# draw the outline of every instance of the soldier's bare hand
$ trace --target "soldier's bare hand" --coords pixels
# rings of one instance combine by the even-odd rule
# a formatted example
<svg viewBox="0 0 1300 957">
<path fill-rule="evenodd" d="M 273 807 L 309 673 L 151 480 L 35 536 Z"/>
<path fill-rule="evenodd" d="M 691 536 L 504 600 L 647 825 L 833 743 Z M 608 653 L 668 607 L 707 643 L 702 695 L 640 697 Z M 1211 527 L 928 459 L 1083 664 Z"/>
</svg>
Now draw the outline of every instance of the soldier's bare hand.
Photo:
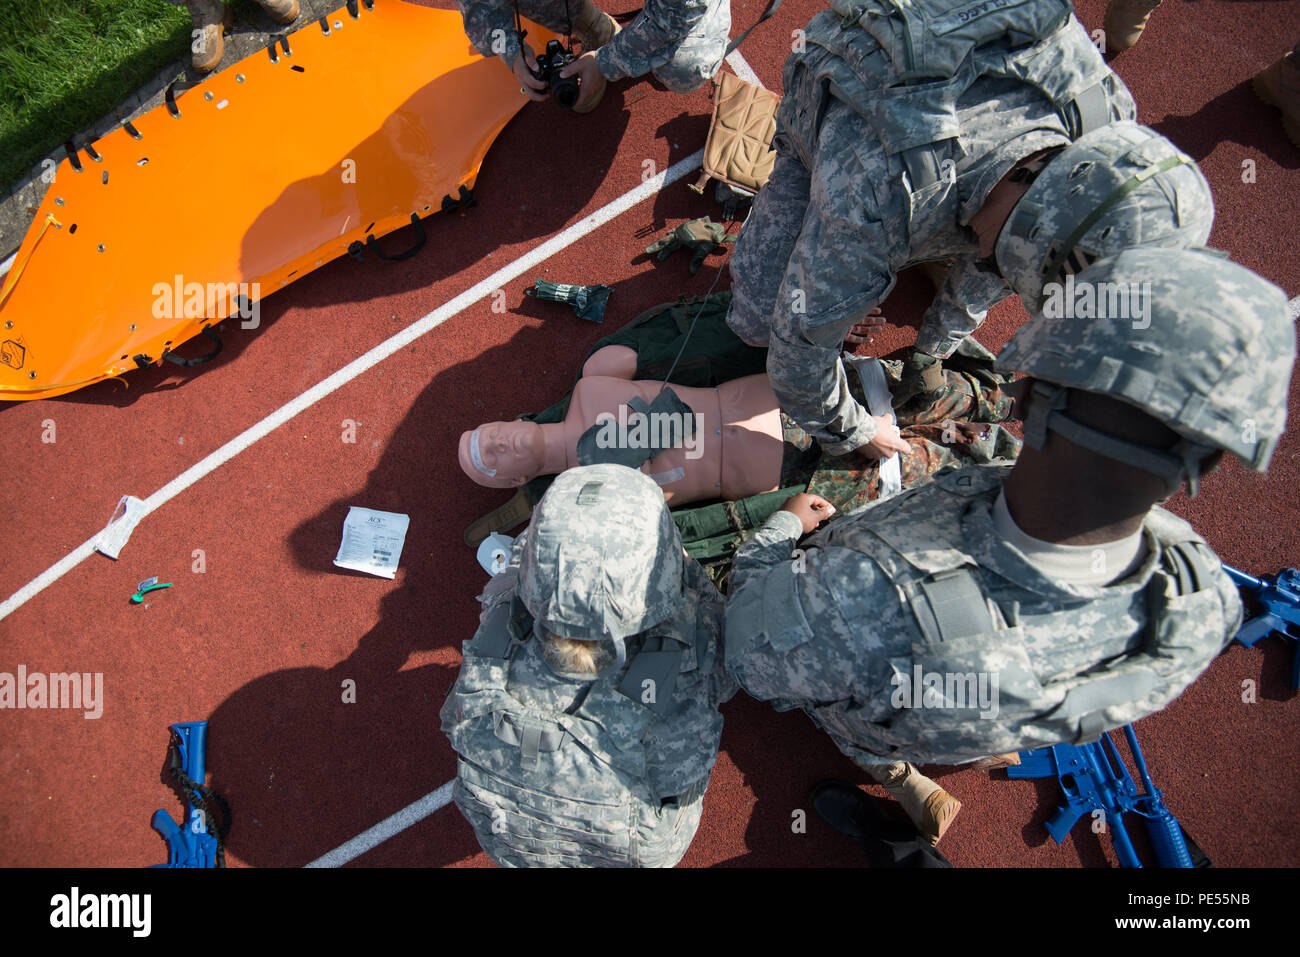
<svg viewBox="0 0 1300 957">
<path fill-rule="evenodd" d="M 878 426 L 876 436 L 868 444 L 861 447 L 856 450 L 859 455 L 870 460 L 881 460 L 886 459 L 895 454 L 909 451 L 910 446 L 901 436 L 899 430 L 888 415 L 873 416 Z"/>
<path fill-rule="evenodd" d="M 844 348 L 850 349 L 859 345 L 872 343 L 873 339 L 872 332 L 885 324 L 887 320 L 881 315 L 881 309 L 877 307 L 863 319 L 856 323 L 844 337 Z"/>
<path fill-rule="evenodd" d="M 548 98 L 546 84 L 534 76 L 533 71 L 537 70 L 537 64 L 533 50 L 527 43 L 521 43 L 519 53 L 516 57 L 512 69 L 521 86 L 521 93 L 533 101 L 542 102 Z"/>
<path fill-rule="evenodd" d="M 810 533 L 823 521 L 831 517 L 836 511 L 833 505 L 822 497 L 809 493 L 799 493 L 792 496 L 781 506 L 781 510 L 792 513 L 800 520 L 804 534 Z"/>
<path fill-rule="evenodd" d="M 583 108 L 593 97 L 597 95 L 607 82 L 600 71 L 595 52 L 584 52 L 584 53 L 560 71 L 562 77 L 577 77 L 579 81 L 580 98 L 574 108 Z"/>
</svg>

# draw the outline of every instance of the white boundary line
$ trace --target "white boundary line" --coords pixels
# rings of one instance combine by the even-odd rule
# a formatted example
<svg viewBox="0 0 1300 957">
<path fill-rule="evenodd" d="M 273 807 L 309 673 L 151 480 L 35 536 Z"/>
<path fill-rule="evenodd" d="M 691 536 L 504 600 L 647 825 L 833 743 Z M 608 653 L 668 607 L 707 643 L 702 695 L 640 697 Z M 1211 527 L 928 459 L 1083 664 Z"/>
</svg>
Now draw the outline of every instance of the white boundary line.
<svg viewBox="0 0 1300 957">
<path fill-rule="evenodd" d="M 431 793 L 407 806 L 344 844 L 306 865 L 309 868 L 324 868 L 339 867 L 362 855 L 387 839 L 414 825 L 451 802 L 454 779 Z"/>
<path fill-rule="evenodd" d="M 144 500 L 141 520 L 284 423 L 452 317 L 580 239 L 623 212 L 699 167 L 704 156 L 701 149 L 627 192 L 495 272 L 305 391 L 195 464 Z M 78 565 L 93 552 L 97 533 L 0 604 L 0 620 L 7 616 Z"/>
<path fill-rule="evenodd" d="M 758 86 L 764 87 L 759 78 L 738 50 L 734 50 L 725 60 L 732 68 L 740 79 Z"/>
<path fill-rule="evenodd" d="M 1290 318 L 1294 321 L 1300 316 L 1300 294 L 1288 301 L 1288 310 Z"/>
</svg>

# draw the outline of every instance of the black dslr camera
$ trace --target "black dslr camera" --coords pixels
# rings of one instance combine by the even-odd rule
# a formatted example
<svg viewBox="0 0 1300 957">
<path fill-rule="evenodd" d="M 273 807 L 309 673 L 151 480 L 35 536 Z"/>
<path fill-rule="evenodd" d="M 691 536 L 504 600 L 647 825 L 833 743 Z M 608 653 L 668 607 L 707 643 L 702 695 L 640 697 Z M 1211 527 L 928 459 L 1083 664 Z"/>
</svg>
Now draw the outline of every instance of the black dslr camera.
<svg viewBox="0 0 1300 957">
<path fill-rule="evenodd" d="M 532 73 L 539 80 L 547 84 L 550 93 L 559 106 L 566 109 L 572 109 L 580 99 L 579 82 L 576 77 L 560 77 L 560 70 L 574 61 L 576 57 L 564 48 L 558 40 L 551 39 L 547 44 L 545 52 L 537 58 L 538 69 Z"/>
</svg>

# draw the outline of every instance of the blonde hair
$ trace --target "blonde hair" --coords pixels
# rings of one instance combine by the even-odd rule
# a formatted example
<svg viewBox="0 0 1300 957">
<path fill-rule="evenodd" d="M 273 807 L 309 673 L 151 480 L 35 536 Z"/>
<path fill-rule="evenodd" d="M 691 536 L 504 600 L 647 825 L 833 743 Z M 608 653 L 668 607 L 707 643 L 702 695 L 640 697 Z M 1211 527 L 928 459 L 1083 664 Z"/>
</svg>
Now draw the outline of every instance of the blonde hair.
<svg viewBox="0 0 1300 957">
<path fill-rule="evenodd" d="M 541 651 L 546 662 L 557 671 L 587 676 L 594 676 L 612 661 L 614 656 L 607 642 L 571 639 L 564 636 L 546 633 L 541 644 Z"/>
</svg>

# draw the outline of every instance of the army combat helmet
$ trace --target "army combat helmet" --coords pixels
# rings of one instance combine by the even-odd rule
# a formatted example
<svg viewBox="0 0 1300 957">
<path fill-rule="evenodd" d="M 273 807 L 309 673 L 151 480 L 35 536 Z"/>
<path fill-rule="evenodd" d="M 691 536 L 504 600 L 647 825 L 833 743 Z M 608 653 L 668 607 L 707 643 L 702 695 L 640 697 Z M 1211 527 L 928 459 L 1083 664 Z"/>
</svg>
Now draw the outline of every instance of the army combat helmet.
<svg viewBox="0 0 1300 957">
<path fill-rule="evenodd" d="M 1046 284 L 1059 282 L 1097 260 L 1136 246 L 1187 247 L 1203 245 L 1212 228 L 1214 208 L 1209 186 L 1196 164 L 1165 137 L 1132 121 L 1119 121 L 1085 134 L 1048 161 L 1008 217 L 993 250 L 999 270 L 1018 293 L 1029 313 L 1037 312 Z"/>
<path fill-rule="evenodd" d="M 536 507 L 520 560 L 519 597 L 542 632 L 571 639 L 613 643 L 615 659 L 601 674 L 616 673 L 626 661 L 625 638 L 646 631 L 672 616 L 684 600 L 684 556 L 679 533 L 657 484 L 644 473 L 621 465 L 598 464 L 570 469 L 559 474 Z"/>
<path fill-rule="evenodd" d="M 1037 380 L 1025 425 L 1025 443 L 1041 449 L 1049 429 L 1086 449 L 1166 477 L 1171 495 L 1186 479 L 1190 495 L 1196 495 L 1201 458 L 1220 448 L 1231 452 L 1256 471 L 1264 471 L 1285 426 L 1288 387 L 1295 356 L 1295 333 L 1282 289 L 1209 249 L 1132 249 L 1095 263 L 1067 282 L 1074 300 L 1056 304 L 1021 327 L 997 357 L 998 371 L 1020 371 Z M 1179 434 L 1181 440 L 1170 452 L 1125 441 L 1074 421 L 1065 412 L 1069 389 L 1099 393 L 1137 407 Z"/>
</svg>

